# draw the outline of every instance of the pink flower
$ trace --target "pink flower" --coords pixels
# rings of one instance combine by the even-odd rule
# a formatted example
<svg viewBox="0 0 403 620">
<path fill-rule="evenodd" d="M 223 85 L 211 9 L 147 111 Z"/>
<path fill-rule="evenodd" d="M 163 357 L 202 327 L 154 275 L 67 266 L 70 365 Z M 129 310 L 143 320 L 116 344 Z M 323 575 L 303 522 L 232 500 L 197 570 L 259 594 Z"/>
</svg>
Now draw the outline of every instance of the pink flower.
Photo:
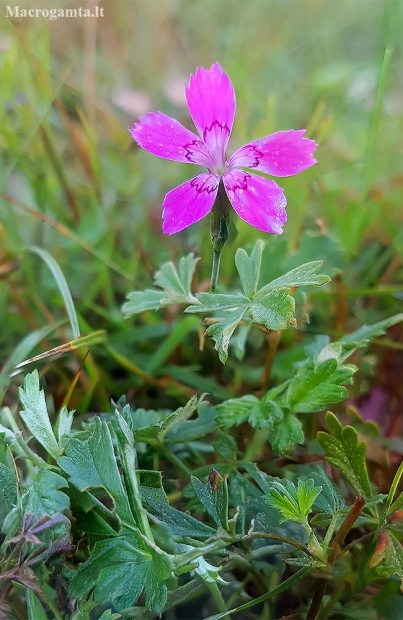
<svg viewBox="0 0 403 620">
<path fill-rule="evenodd" d="M 285 177 L 297 174 L 316 163 L 313 154 L 317 146 L 314 141 L 304 138 L 305 130 L 280 131 L 249 143 L 239 149 L 228 159 L 226 150 L 233 125 L 236 105 L 234 89 L 230 80 L 219 64 L 215 63 L 210 69 L 198 68 L 195 74 L 190 76 L 189 86 L 185 90 L 188 108 L 199 135 L 194 134 L 177 121 L 160 112 L 143 115 L 129 132 L 139 146 L 157 156 L 180 162 L 197 164 L 206 167 L 208 172 L 199 175 L 167 193 L 163 203 L 163 233 L 175 234 L 205 217 L 212 209 L 216 198 L 220 181 L 224 184 L 228 198 L 239 217 L 252 226 L 269 233 L 280 234 L 286 219 L 286 200 L 283 190 L 273 181 L 242 170 L 248 168 L 279 177 Z"/>
</svg>

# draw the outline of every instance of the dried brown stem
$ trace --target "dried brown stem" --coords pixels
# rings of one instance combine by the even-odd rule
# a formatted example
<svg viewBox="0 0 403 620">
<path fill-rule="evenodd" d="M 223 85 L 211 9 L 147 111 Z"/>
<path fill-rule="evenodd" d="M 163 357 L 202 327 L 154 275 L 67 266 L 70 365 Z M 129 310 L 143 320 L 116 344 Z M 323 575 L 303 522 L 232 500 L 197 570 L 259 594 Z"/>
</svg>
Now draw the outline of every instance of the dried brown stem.
<svg viewBox="0 0 403 620">
<path fill-rule="evenodd" d="M 267 344 L 267 352 L 265 365 L 262 376 L 261 381 L 261 388 L 263 393 L 267 391 L 269 384 L 271 371 L 276 352 L 281 338 L 281 331 L 269 331 L 265 336 Z"/>
</svg>

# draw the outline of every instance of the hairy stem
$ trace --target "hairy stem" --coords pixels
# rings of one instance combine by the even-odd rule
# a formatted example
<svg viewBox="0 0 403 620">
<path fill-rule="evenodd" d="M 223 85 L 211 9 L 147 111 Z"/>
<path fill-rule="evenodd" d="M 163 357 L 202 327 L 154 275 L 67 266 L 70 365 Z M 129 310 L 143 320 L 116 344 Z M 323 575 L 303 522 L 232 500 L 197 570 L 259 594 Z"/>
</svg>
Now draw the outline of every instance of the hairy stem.
<svg viewBox="0 0 403 620">
<path fill-rule="evenodd" d="M 225 612 L 227 609 L 225 602 L 219 589 L 215 582 L 209 583 L 211 582 L 205 582 L 213 598 L 219 612 Z M 223 620 L 230 620 L 230 616 L 228 615 L 223 616 Z"/>
<path fill-rule="evenodd" d="M 259 538 L 278 541 L 283 543 L 288 544 L 298 549 L 307 555 L 316 559 L 322 562 L 322 558 L 316 555 L 315 553 L 308 549 L 306 545 L 295 540 L 290 538 L 272 533 L 255 532 L 242 538 L 245 540 Z"/>
</svg>

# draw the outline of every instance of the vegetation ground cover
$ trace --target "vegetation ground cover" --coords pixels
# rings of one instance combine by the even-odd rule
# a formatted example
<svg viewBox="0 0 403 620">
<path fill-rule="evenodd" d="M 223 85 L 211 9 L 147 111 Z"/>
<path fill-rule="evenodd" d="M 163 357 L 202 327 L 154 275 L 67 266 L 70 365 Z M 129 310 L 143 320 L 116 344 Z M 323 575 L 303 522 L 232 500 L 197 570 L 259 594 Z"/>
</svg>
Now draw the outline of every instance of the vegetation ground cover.
<svg viewBox="0 0 403 620">
<path fill-rule="evenodd" d="M 154 618 L 265 618 L 399 618 L 403 616 L 401 526 L 403 317 L 402 312 L 402 46 L 403 6 L 400 0 L 361 1 L 303 0 L 298 2 L 157 0 L 105 3 L 104 19 L 10 19 L 3 15 L 0 42 L 0 311 L 3 325 L 0 334 L 0 512 L 2 524 L 0 618 Z M 197 67 L 209 67 L 218 60 L 237 90 L 237 111 L 230 152 L 247 142 L 282 129 L 307 129 L 307 136 L 318 143 L 317 164 L 300 175 L 280 180 L 289 202 L 283 236 L 263 234 L 233 215 L 229 239 L 222 253 L 217 295 L 209 292 L 212 255 L 208 221 L 203 220 L 171 237 L 162 234 L 161 206 L 165 193 L 192 177 L 192 167 L 156 158 L 138 148 L 125 129 L 150 110 L 161 110 L 191 128 L 182 88 Z"/>
</svg>

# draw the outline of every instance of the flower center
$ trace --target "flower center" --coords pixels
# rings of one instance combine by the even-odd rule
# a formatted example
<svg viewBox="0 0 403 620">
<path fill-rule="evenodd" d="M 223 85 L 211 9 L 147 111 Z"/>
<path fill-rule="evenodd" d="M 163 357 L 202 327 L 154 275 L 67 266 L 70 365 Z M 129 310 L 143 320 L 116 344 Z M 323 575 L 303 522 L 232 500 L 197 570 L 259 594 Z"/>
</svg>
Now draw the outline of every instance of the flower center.
<svg viewBox="0 0 403 620">
<path fill-rule="evenodd" d="M 212 169 L 212 173 L 221 178 L 222 177 L 228 172 L 229 168 L 228 162 L 224 154 L 225 159 L 226 160 L 219 164 L 217 162 L 215 166 L 213 171 Z"/>
<path fill-rule="evenodd" d="M 221 178 L 228 170 L 228 163 L 226 155 L 226 150 L 229 138 L 230 131 L 227 125 L 214 121 L 211 126 L 205 129 L 203 133 L 203 140 L 207 151 L 209 155 L 210 164 L 209 169 L 211 173 Z"/>
</svg>

